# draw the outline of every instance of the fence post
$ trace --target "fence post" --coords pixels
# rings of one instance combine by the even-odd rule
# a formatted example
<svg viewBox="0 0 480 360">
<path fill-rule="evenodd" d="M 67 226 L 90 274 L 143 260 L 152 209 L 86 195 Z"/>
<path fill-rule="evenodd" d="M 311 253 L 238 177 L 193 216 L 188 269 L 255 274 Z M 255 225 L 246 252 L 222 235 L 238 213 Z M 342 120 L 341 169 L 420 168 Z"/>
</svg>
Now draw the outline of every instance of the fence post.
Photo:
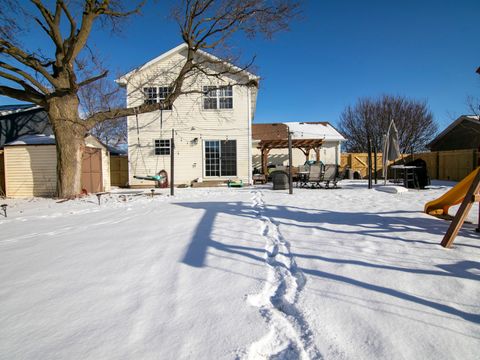
<svg viewBox="0 0 480 360">
<path fill-rule="evenodd" d="M 439 180 L 440 180 L 440 154 L 437 150 L 436 155 L 436 179 Z"/>
<path fill-rule="evenodd" d="M 472 161 L 472 171 L 474 171 L 476 169 L 477 165 L 477 149 L 472 149 L 472 156 L 473 154 Z"/>
</svg>

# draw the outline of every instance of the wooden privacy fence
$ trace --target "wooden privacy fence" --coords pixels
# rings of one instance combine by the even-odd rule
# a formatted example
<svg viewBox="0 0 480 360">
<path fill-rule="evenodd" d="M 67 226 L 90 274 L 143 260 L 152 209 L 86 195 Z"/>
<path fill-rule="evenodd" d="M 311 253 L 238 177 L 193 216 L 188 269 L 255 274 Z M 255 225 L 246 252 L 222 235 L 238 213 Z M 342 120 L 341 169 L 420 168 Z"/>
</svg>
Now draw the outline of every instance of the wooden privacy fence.
<svg viewBox="0 0 480 360">
<path fill-rule="evenodd" d="M 128 183 L 128 157 L 124 156 L 110 156 L 110 168 L 111 186 L 127 187 Z"/>
<path fill-rule="evenodd" d="M 417 159 L 421 159 L 426 162 L 429 175 L 431 179 L 458 181 L 462 180 L 466 176 L 475 169 L 478 163 L 478 153 L 477 149 L 468 149 L 464 150 L 459 150 L 432 152 L 417 153 L 412 155 L 405 155 L 400 159 L 396 160 L 396 163 L 402 163 Z M 354 171 L 358 171 L 363 179 L 367 176 L 368 166 L 368 153 L 343 153 L 341 156 L 341 167 L 349 166 Z M 377 156 L 377 171 L 379 178 L 382 173 L 382 155 L 380 152 Z M 390 160 L 389 165 L 394 164 Z"/>
<path fill-rule="evenodd" d="M 354 171 L 357 171 L 360 175 L 363 178 L 367 177 L 368 171 L 368 153 L 342 153 L 341 156 L 341 164 L 340 164 L 342 168 L 347 166 Z M 383 165 L 382 167 L 382 163 L 383 157 L 381 153 L 377 153 L 377 170 L 378 176 L 381 176 Z M 374 157 L 372 152 L 372 161 L 374 161 Z M 372 165 L 372 169 L 374 169 L 374 165 Z"/>
<path fill-rule="evenodd" d="M 426 162 L 429 175 L 432 179 L 460 181 L 476 168 L 478 163 L 478 153 L 477 149 L 467 149 L 465 150 L 457 150 L 434 152 L 419 153 L 411 155 L 406 159 L 408 161 L 412 159 L 421 159 Z"/>
<path fill-rule="evenodd" d="M 3 150 L 0 150 L 0 196 L 3 196 L 5 193 L 5 181 L 4 162 L 4 154 Z"/>
</svg>

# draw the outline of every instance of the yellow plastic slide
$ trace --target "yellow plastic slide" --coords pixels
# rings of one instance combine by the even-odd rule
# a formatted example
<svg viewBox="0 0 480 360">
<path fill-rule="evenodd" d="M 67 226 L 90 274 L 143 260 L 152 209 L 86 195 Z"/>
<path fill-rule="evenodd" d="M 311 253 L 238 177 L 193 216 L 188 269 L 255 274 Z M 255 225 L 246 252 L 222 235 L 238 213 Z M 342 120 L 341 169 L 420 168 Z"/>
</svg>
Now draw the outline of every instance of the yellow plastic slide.
<svg viewBox="0 0 480 360">
<path fill-rule="evenodd" d="M 448 209 L 452 206 L 456 205 L 462 202 L 478 171 L 480 171 L 480 166 L 477 169 L 473 171 L 466 177 L 455 186 L 443 195 L 437 199 L 432 201 L 428 202 L 425 206 L 424 212 L 431 215 L 448 215 Z"/>
</svg>

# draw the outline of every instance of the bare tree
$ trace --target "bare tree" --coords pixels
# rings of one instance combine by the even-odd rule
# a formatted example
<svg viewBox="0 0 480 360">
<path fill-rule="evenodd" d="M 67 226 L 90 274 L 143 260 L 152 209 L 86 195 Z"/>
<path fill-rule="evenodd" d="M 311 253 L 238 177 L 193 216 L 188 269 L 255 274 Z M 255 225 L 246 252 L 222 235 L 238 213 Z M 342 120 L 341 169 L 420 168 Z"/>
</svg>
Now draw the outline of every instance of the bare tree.
<svg viewBox="0 0 480 360">
<path fill-rule="evenodd" d="M 350 152 L 366 152 L 368 148 L 367 140 L 370 136 L 373 145 L 378 149 L 382 148 L 383 137 L 386 133 L 391 120 L 394 120 L 399 133 L 399 143 L 401 152 L 406 153 L 414 152 L 424 150 L 427 145 L 436 133 L 438 128 L 428 107 L 425 101 L 419 101 L 399 96 L 384 95 L 378 99 L 366 98 L 361 99 L 353 106 L 347 106 L 341 115 L 339 126 L 340 130 L 347 139 L 346 146 L 346 150 Z"/>
<path fill-rule="evenodd" d="M 170 85 L 173 90 L 162 103 L 144 104 L 131 109 L 123 106 L 94 107 L 91 113 L 86 107 L 82 110 L 80 101 L 81 89 L 107 77 L 108 71 L 104 70 L 92 74 L 84 68 L 90 64 L 92 57 L 88 43 L 94 24 L 98 22 L 108 23 L 115 29 L 121 20 L 139 13 L 145 1 L 137 2 L 130 10 L 126 10 L 121 0 L 87 0 L 74 2 L 58 0 L 53 3 L 40 0 L 29 0 L 37 12 L 30 17 L 35 21 L 27 24 L 31 29 L 34 25 L 46 34 L 52 45 L 52 52 L 44 55 L 41 51 L 24 48 L 13 35 L 17 32 L 14 11 L 21 11 L 28 15 L 28 6 L 23 7 L 10 0 L 4 0 L 0 2 L 4 6 L 0 18 L 0 77 L 3 81 L 0 85 L 0 94 L 41 105 L 47 112 L 56 137 L 57 149 L 57 192 L 59 197 L 73 197 L 81 191 L 81 167 L 85 135 L 100 122 L 135 114 L 154 111 L 172 105 L 176 98 L 192 91 L 185 87 L 185 80 L 191 78 L 195 72 L 217 77 L 224 71 L 234 72 L 242 69 L 229 67 L 225 70 L 225 62 L 217 57 L 198 62 L 197 52 L 204 50 L 216 51 L 220 48 L 226 48 L 233 34 L 242 31 L 251 36 L 261 33 L 269 37 L 276 32 L 287 28 L 289 20 L 296 15 L 298 4 L 293 0 L 183 0 L 181 6 L 173 11 L 173 16 L 179 24 L 180 34 L 188 49 L 186 58 Z M 253 86 L 257 84 L 246 83 L 238 85 Z"/>
</svg>

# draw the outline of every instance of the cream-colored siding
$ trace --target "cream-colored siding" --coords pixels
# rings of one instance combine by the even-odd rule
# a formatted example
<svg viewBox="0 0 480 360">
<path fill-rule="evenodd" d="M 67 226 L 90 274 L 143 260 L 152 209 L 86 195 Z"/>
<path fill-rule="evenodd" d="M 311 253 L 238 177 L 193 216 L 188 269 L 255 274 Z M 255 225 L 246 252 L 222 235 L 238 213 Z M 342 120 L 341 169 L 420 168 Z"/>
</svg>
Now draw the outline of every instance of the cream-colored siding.
<svg viewBox="0 0 480 360">
<path fill-rule="evenodd" d="M 179 97 L 175 102 L 172 110 L 157 111 L 138 115 L 138 130 L 136 116 L 128 116 L 129 172 L 129 184 L 134 186 L 143 185 L 152 185 L 151 181 L 134 179 L 134 175 L 141 176 L 158 174 L 163 169 L 170 175 L 170 155 L 155 155 L 155 139 L 170 139 L 174 129 L 175 145 L 175 184 L 188 184 L 195 179 L 205 180 L 240 179 L 249 183 L 251 170 L 251 131 L 252 103 L 250 89 L 242 86 L 233 86 L 233 109 L 209 110 L 203 109 L 203 95 L 199 93 L 186 94 Z M 142 87 L 159 86 L 167 86 L 176 75 L 185 58 L 184 53 L 181 51 L 143 70 L 131 77 L 127 85 L 127 103 L 129 107 L 142 105 L 144 99 Z M 204 166 L 204 144 L 205 140 L 237 140 L 237 176 L 215 177 L 206 177 Z M 220 79 L 199 75 L 189 79 L 184 86 L 184 90 L 200 92 L 207 85 L 218 86 L 232 84 L 243 80 L 237 75 L 224 76 Z"/>
<path fill-rule="evenodd" d="M 278 166 L 284 166 L 288 165 L 288 149 L 271 149 L 269 153 L 268 161 L 268 165 L 271 164 Z M 292 161 L 295 166 L 303 165 L 306 161 L 306 157 L 304 153 L 299 149 L 294 148 L 292 151 Z M 252 153 L 253 155 L 253 167 L 261 171 L 262 164 L 261 159 L 261 151 L 253 145 Z M 315 159 L 315 153 L 312 149 L 310 152 L 310 159 Z"/>
<path fill-rule="evenodd" d="M 6 146 L 4 154 L 5 170 L 6 193 L 7 197 L 20 198 L 36 196 L 53 196 L 56 191 L 56 149 L 55 145 L 31 145 L 25 146 L 18 145 L 14 146 Z"/>
</svg>

